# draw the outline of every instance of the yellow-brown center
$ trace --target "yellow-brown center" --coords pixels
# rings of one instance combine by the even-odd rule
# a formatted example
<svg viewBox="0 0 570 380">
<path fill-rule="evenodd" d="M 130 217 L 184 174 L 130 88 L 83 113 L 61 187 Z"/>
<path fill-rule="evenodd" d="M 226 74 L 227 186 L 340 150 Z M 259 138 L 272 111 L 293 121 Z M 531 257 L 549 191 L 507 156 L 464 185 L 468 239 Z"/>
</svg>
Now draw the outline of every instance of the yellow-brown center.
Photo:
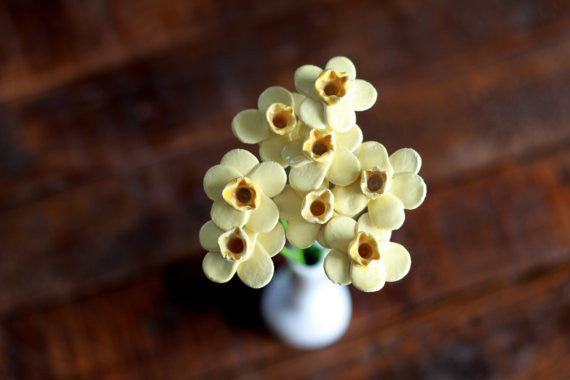
<svg viewBox="0 0 570 380">
<path fill-rule="evenodd" d="M 279 135 L 284 135 L 291 132 L 295 128 L 297 124 L 297 119 L 292 108 L 281 103 L 272 103 L 268 108 L 266 112 L 266 120 L 269 127 L 273 132 Z"/>
<path fill-rule="evenodd" d="M 371 234 L 364 232 L 359 232 L 353 240 L 349 245 L 349 254 L 353 261 L 361 265 L 367 266 L 372 262 L 380 259 L 380 254 L 377 240 Z"/>
<path fill-rule="evenodd" d="M 239 227 L 237 227 L 224 233 L 219 237 L 218 242 L 222 256 L 228 260 L 233 261 L 237 261 L 248 255 L 249 249 L 249 240 L 244 230 Z"/>
<path fill-rule="evenodd" d="M 308 193 L 304 198 L 301 211 L 301 215 L 307 222 L 321 224 L 328 222 L 332 216 L 334 207 L 334 197 L 332 193 L 329 189 L 320 189 Z"/>
<path fill-rule="evenodd" d="M 363 170 L 361 176 L 361 181 L 360 185 L 362 191 L 368 198 L 375 199 L 381 196 L 388 191 L 390 183 L 389 177 L 386 171 L 380 170 L 375 167 L 371 169 Z"/>
<path fill-rule="evenodd" d="M 315 91 L 324 102 L 328 105 L 333 105 L 337 103 L 347 94 L 349 83 L 349 76 L 345 73 L 332 70 L 324 70 L 319 76 L 315 82 Z"/>
<path fill-rule="evenodd" d="M 321 162 L 326 161 L 331 158 L 336 148 L 334 133 L 326 132 L 313 129 L 310 134 L 308 139 L 303 143 L 303 151 L 306 157 L 314 161 L 319 161 Z"/>
<path fill-rule="evenodd" d="M 224 199 L 226 203 L 234 208 L 234 209 L 244 211 L 256 209 L 259 205 L 261 199 L 260 192 L 256 184 L 251 180 L 246 177 L 240 177 L 242 178 L 237 178 L 229 182 L 225 187 L 222 193 Z"/>
</svg>

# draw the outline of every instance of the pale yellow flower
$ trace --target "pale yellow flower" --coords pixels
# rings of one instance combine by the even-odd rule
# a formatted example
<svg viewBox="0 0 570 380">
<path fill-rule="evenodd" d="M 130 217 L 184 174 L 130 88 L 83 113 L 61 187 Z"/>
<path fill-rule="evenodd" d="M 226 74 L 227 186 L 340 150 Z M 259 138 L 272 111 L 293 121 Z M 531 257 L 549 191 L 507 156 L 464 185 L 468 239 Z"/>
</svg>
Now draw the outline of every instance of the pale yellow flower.
<svg viewBox="0 0 570 380">
<path fill-rule="evenodd" d="M 286 175 L 282 166 L 274 162 L 268 161 L 260 163 L 254 155 L 244 149 L 234 149 L 225 154 L 220 164 L 214 166 L 208 170 L 204 177 L 204 188 L 207 196 L 214 201 L 211 211 L 211 218 L 218 227 L 224 230 L 229 230 L 236 227 L 246 227 L 253 232 L 270 232 L 278 222 L 279 213 L 276 205 L 270 198 L 280 193 L 285 185 L 286 181 Z"/>
<path fill-rule="evenodd" d="M 274 86 L 266 89 L 258 98 L 258 109 L 249 109 L 239 112 L 232 121 L 232 129 L 234 134 L 240 141 L 250 144 L 260 143 L 260 155 L 263 161 L 274 161 L 286 166 L 280 154 L 283 148 L 298 139 L 301 122 L 297 117 L 298 107 L 305 96 L 290 92 L 282 87 Z"/>
<path fill-rule="evenodd" d="M 299 193 L 287 184 L 281 193 L 274 198 L 280 212 L 280 219 L 286 220 L 289 223 L 286 231 L 286 237 L 292 246 L 302 249 L 310 247 L 318 238 L 323 226 L 330 220 L 334 212 L 334 196 L 327 186 L 307 193 Z"/>
<path fill-rule="evenodd" d="M 222 283 L 229 281 L 236 273 L 243 283 L 253 288 L 260 288 L 264 286 L 271 280 L 274 270 L 274 266 L 271 258 L 281 250 L 286 242 L 283 227 L 279 223 L 270 231 L 266 233 L 257 233 L 246 228 L 236 227 L 226 231 L 221 230 L 213 221 L 209 221 L 201 227 L 199 235 L 202 247 L 208 251 L 203 260 L 203 271 L 211 281 Z"/>
<path fill-rule="evenodd" d="M 356 149 L 354 153 L 360 163 L 360 179 L 347 186 L 338 186 L 333 189 L 335 197 L 335 210 L 341 214 L 349 216 L 355 215 L 367 206 L 372 221 L 377 227 L 392 230 L 400 228 L 404 222 L 405 216 L 404 210 L 416 209 L 424 200 L 427 192 L 426 185 L 422 178 L 417 174 L 421 167 L 421 158 L 415 150 L 408 148 L 399 149 L 389 157 L 384 146 L 378 142 L 370 141 L 362 144 Z"/>
<path fill-rule="evenodd" d="M 388 241 L 392 231 L 377 228 L 371 223 L 368 213 L 361 216 L 357 222 L 347 216 L 338 216 L 330 220 L 324 229 L 324 240 L 331 250 L 326 257 L 324 263 L 325 272 L 330 280 L 338 284 L 345 285 L 352 284 L 361 291 L 370 292 L 380 290 L 386 282 L 398 281 L 408 273 L 411 265 L 411 259 L 409 253 L 402 245 Z"/>
<path fill-rule="evenodd" d="M 328 61 L 324 70 L 314 65 L 303 65 L 295 71 L 295 86 L 297 91 L 307 96 L 299 108 L 299 115 L 303 122 L 313 128 L 322 129 L 328 126 L 334 130 L 344 132 L 350 129 L 356 122 L 355 111 L 364 111 L 373 106 L 377 98 L 377 92 L 370 83 L 360 79 L 356 79 L 356 70 L 352 61 L 345 57 L 335 57 Z"/>
<path fill-rule="evenodd" d="M 295 145 L 296 151 L 290 149 L 284 151 L 284 157 L 292 167 L 289 176 L 289 182 L 294 189 L 301 192 L 308 192 L 319 188 L 325 179 L 336 185 L 347 185 L 353 182 L 358 176 L 360 172 L 360 166 L 358 160 L 352 151 L 358 147 L 362 141 L 362 133 L 359 126 L 355 125 L 345 133 L 336 132 L 326 129 L 322 130 L 312 129 L 301 145 Z"/>
</svg>

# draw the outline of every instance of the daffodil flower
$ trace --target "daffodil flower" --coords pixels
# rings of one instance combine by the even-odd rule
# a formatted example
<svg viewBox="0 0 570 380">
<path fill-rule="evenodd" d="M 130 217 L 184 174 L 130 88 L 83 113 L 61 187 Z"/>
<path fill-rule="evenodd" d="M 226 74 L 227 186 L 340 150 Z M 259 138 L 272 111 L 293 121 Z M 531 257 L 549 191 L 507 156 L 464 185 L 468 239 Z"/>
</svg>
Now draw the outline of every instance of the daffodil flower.
<svg viewBox="0 0 570 380">
<path fill-rule="evenodd" d="M 295 73 L 295 86 L 297 91 L 307 96 L 299 108 L 299 116 L 308 126 L 318 129 L 323 129 L 328 126 L 337 132 L 346 132 L 356 123 L 355 111 L 364 111 L 373 106 L 377 98 L 377 92 L 370 83 L 360 79 L 356 79 L 356 70 L 352 61 L 345 57 L 335 57 L 328 61 L 324 70 L 317 66 L 311 65 L 302 65 Z"/>
<path fill-rule="evenodd" d="M 365 212 L 357 222 L 347 216 L 338 216 L 330 220 L 324 230 L 324 238 L 327 244 L 332 248 L 325 259 L 324 264 L 325 273 L 331 281 L 341 285 L 353 284 L 357 289 L 366 292 L 371 292 L 380 290 L 386 282 L 398 281 L 408 273 L 411 265 L 411 259 L 409 253 L 402 245 L 388 241 L 392 231 L 378 228 L 372 224 L 369 215 Z"/>
<path fill-rule="evenodd" d="M 336 185 L 347 185 L 353 182 L 359 175 L 360 167 L 358 160 L 352 151 L 358 147 L 362 141 L 362 132 L 356 124 L 346 132 L 342 133 L 332 131 L 327 129 L 321 130 L 312 129 L 302 145 L 297 145 L 296 150 L 288 149 L 284 150 L 284 156 L 287 162 L 292 166 L 289 176 L 289 182 L 294 189 L 301 192 L 308 192 L 319 188 L 325 179 Z"/>
<path fill-rule="evenodd" d="M 302 249 L 310 247 L 318 238 L 324 225 L 330 220 L 334 212 L 334 197 L 331 191 L 326 187 L 322 188 L 306 193 L 300 193 L 294 190 L 291 186 L 287 185 L 281 193 L 273 199 L 279 208 L 280 218 L 288 222 L 288 226 L 286 232 L 286 237 L 292 246 Z"/>
<path fill-rule="evenodd" d="M 230 280 L 236 272 L 243 283 L 252 288 L 260 288 L 266 285 L 272 278 L 274 271 L 274 266 L 271 258 L 281 250 L 285 243 L 285 235 L 282 225 L 277 223 L 271 231 L 264 233 L 257 233 L 247 228 L 235 227 L 225 231 L 220 229 L 213 221 L 209 221 L 201 227 L 199 235 L 201 246 L 208 251 L 202 262 L 203 270 L 209 280 L 219 283 L 224 283 Z"/>
<path fill-rule="evenodd" d="M 424 200 L 427 192 L 426 185 L 422 178 L 417 174 L 421 167 L 421 158 L 415 150 L 408 148 L 399 149 L 389 157 L 384 146 L 378 142 L 370 141 L 362 144 L 356 149 L 354 153 L 360 163 L 360 179 L 346 187 L 338 186 L 333 189 L 335 197 L 335 209 L 338 213 L 349 216 L 355 215 L 367 206 L 372 223 L 379 228 L 394 230 L 401 227 L 405 218 L 404 209 L 411 210 L 417 208 Z"/>
<path fill-rule="evenodd" d="M 232 129 L 235 136 L 241 141 L 248 144 L 260 143 L 260 155 L 263 161 L 274 161 L 286 166 L 281 154 L 284 147 L 295 142 L 299 137 L 301 122 L 297 117 L 298 107 L 304 96 L 300 94 L 292 93 L 282 87 L 274 86 L 265 90 L 258 98 L 258 109 L 249 109 L 239 112 L 232 121 Z"/>
<path fill-rule="evenodd" d="M 233 149 L 222 158 L 221 163 L 210 168 L 204 176 L 204 188 L 207 196 L 214 201 L 211 211 L 211 219 L 221 230 L 229 230 L 236 227 L 244 227 L 255 232 L 270 232 L 278 222 L 279 213 L 276 205 L 270 198 L 280 193 L 286 184 L 286 175 L 282 166 L 274 162 L 264 162 L 260 163 L 254 155 L 244 149 Z"/>
</svg>

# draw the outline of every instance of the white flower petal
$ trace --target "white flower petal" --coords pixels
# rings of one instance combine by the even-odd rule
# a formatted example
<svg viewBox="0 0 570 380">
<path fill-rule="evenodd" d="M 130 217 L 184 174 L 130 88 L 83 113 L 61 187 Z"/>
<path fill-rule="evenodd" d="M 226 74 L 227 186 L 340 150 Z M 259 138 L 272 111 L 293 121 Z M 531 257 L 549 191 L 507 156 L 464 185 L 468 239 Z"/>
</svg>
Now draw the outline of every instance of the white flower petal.
<svg viewBox="0 0 570 380">
<path fill-rule="evenodd" d="M 360 173 L 360 165 L 359 161 L 355 155 L 345 148 L 336 146 L 337 148 L 326 176 L 328 180 L 336 185 L 342 186 L 346 186 L 354 182 L 358 177 Z"/>
<path fill-rule="evenodd" d="M 301 104 L 299 108 L 299 116 L 304 123 L 312 128 L 319 129 L 326 129 L 324 114 L 324 110 L 325 106 L 320 102 L 307 97 Z"/>
<path fill-rule="evenodd" d="M 350 83 L 350 87 L 348 92 L 348 96 L 350 100 L 352 106 L 355 111 L 364 111 L 372 107 L 375 103 L 377 99 L 377 92 L 375 88 L 368 82 L 360 79 L 356 79 Z"/>
<path fill-rule="evenodd" d="M 277 206 L 279 210 L 279 217 L 287 221 L 296 219 L 302 216 L 300 212 L 302 204 L 302 199 L 297 193 L 290 185 L 286 185 L 282 192 L 275 197 L 273 199 Z"/>
<path fill-rule="evenodd" d="M 221 254 L 217 252 L 208 252 L 204 258 L 202 263 L 202 267 L 205 274 L 208 279 L 214 282 L 220 283 L 224 283 L 228 281 L 232 278 L 235 273 L 238 266 L 238 262 L 227 260 L 221 256 Z"/>
<path fill-rule="evenodd" d="M 379 249 L 381 253 L 381 260 L 385 266 L 386 274 L 386 281 L 391 282 L 400 280 L 409 272 L 411 265 L 411 258 L 409 252 L 401 244 L 390 242 L 379 242 Z"/>
<path fill-rule="evenodd" d="M 326 123 L 334 130 L 338 132 L 346 132 L 350 130 L 356 123 L 356 116 L 353 107 L 348 99 L 342 99 L 335 105 L 325 107 L 324 118 Z"/>
<path fill-rule="evenodd" d="M 220 235 L 221 235 L 225 232 L 219 228 L 210 220 L 204 224 L 201 228 L 199 232 L 199 239 L 201 245 L 205 250 L 215 252 L 219 252 L 220 250 L 218 243 L 218 239 Z"/>
<path fill-rule="evenodd" d="M 357 126 L 359 125 L 355 125 L 346 132 L 337 132 L 335 136 L 336 138 L 336 142 L 337 146 L 343 147 L 352 152 L 362 143 L 363 139 L 363 135 L 361 129 Z"/>
<path fill-rule="evenodd" d="M 326 64 L 325 68 L 345 73 L 349 76 L 350 79 L 355 79 L 356 75 L 356 70 L 354 65 L 352 61 L 347 58 L 342 56 L 338 56 L 331 59 Z"/>
<path fill-rule="evenodd" d="M 395 230 L 401 227 L 405 219 L 404 208 L 400 200 L 391 194 L 387 193 L 377 199 L 373 200 L 368 204 L 368 208 L 370 216 L 370 219 L 375 226 L 382 229 Z"/>
<path fill-rule="evenodd" d="M 324 248 L 330 248 L 326 242 L 324 236 L 324 227 L 320 229 L 317 238 L 317 242 Z"/>
<path fill-rule="evenodd" d="M 327 171 L 331 161 L 321 163 L 321 162 L 312 162 L 291 168 L 289 175 L 289 181 L 291 186 L 298 191 L 303 192 L 308 192 L 319 188 L 324 180 Z"/>
<path fill-rule="evenodd" d="M 207 171 L 204 177 L 203 184 L 204 189 L 207 196 L 212 200 L 222 200 L 222 192 L 225 186 L 233 179 L 241 176 L 241 173 L 235 169 L 226 165 L 220 164 L 212 167 Z"/>
<path fill-rule="evenodd" d="M 324 235 L 325 243 L 332 248 L 337 249 L 343 252 L 347 252 L 349 243 L 354 239 L 356 231 L 356 223 L 352 218 L 344 216 L 333 217 L 325 226 Z"/>
<path fill-rule="evenodd" d="M 310 223 L 300 218 L 296 218 L 289 221 L 286 233 L 287 238 L 290 244 L 295 247 L 300 249 L 304 249 L 310 247 L 316 240 L 321 227 L 321 225 L 314 223 Z"/>
<path fill-rule="evenodd" d="M 303 140 L 295 140 L 284 145 L 281 152 L 281 157 L 284 162 L 288 165 L 297 166 L 311 162 L 305 155 L 303 151 Z"/>
<path fill-rule="evenodd" d="M 390 162 L 395 174 L 406 172 L 417 174 L 419 172 L 422 163 L 420 155 L 414 150 L 410 148 L 403 148 L 394 152 L 389 158 Z"/>
<path fill-rule="evenodd" d="M 336 186 L 332 189 L 334 197 L 334 205 L 335 211 L 347 216 L 353 216 L 357 214 L 365 208 L 369 201 L 369 199 L 361 192 L 360 184 L 357 180 L 356 182 L 346 187 L 340 186 Z"/>
<path fill-rule="evenodd" d="M 305 96 L 301 94 L 297 93 L 291 93 L 292 97 L 293 97 L 294 103 L 293 108 L 296 115 L 300 114 L 299 113 L 299 109 L 300 105 L 305 98 Z"/>
<path fill-rule="evenodd" d="M 238 113 L 233 119 L 231 125 L 233 133 L 241 142 L 249 144 L 255 144 L 267 138 L 269 131 L 263 114 L 255 109 L 248 109 Z"/>
<path fill-rule="evenodd" d="M 212 206 L 210 215 L 213 222 L 221 229 L 225 231 L 229 230 L 235 227 L 240 227 L 244 225 L 247 221 L 248 217 L 248 212 L 243 211 L 239 211 L 228 205 L 223 201 L 214 201 Z"/>
<path fill-rule="evenodd" d="M 366 232 L 374 236 L 379 242 L 386 241 L 390 241 L 392 231 L 387 229 L 382 229 L 375 226 L 371 221 L 369 213 L 364 213 L 366 214 L 361 215 L 358 220 L 357 227 L 358 232 Z"/>
<path fill-rule="evenodd" d="M 361 144 L 354 152 L 360 162 L 361 170 L 371 169 L 369 168 L 377 167 L 378 169 L 386 171 L 390 176 L 393 172 L 389 161 L 387 151 L 385 147 L 381 144 L 375 141 L 368 141 Z"/>
<path fill-rule="evenodd" d="M 324 269 L 327 276 L 331 281 L 337 284 L 342 285 L 347 285 L 351 283 L 350 272 L 350 266 L 351 268 L 350 260 L 347 254 L 343 252 L 336 250 L 331 250 L 325 258 L 324 263 Z"/>
<path fill-rule="evenodd" d="M 307 96 L 315 98 L 317 97 L 315 90 L 315 82 L 318 77 L 322 72 L 322 69 L 316 66 L 312 65 L 303 65 L 297 69 L 294 75 L 294 79 L 295 87 L 297 91 Z"/>
<path fill-rule="evenodd" d="M 389 192 L 399 198 L 405 209 L 409 209 L 409 210 L 417 208 L 424 200 L 427 192 L 426 185 L 422 178 L 416 174 L 410 173 L 401 173 L 396 175 L 392 178 L 390 190 Z"/>
<path fill-rule="evenodd" d="M 286 89 L 282 87 L 278 86 L 273 86 L 268 88 L 259 96 L 258 101 L 258 108 L 261 114 L 264 115 L 270 105 L 274 103 L 281 103 L 285 105 L 290 107 L 294 105 L 294 101 L 292 96 L 290 92 Z"/>
<path fill-rule="evenodd" d="M 288 166 L 284 159 L 283 161 L 282 155 L 282 151 L 284 147 L 288 141 L 287 137 L 283 136 L 271 136 L 260 143 L 259 148 L 259 152 L 261 157 L 263 161 L 273 161 L 278 163 L 282 166 Z"/>
<path fill-rule="evenodd" d="M 282 166 L 275 162 L 271 161 L 265 161 L 256 166 L 248 175 L 248 178 L 256 182 L 261 188 L 265 195 L 269 197 L 273 197 L 282 191 L 287 179 L 286 173 Z"/>
<path fill-rule="evenodd" d="M 222 157 L 221 164 L 226 165 L 232 167 L 238 171 L 242 176 L 246 176 L 260 161 L 250 152 L 246 150 L 242 149 L 233 149 L 227 153 Z"/>
<path fill-rule="evenodd" d="M 244 284 L 252 288 L 260 288 L 266 285 L 271 279 L 273 277 L 274 267 L 273 263 L 270 257 L 263 247 L 256 243 L 250 257 L 239 265 L 237 269 L 237 274 Z"/>
<path fill-rule="evenodd" d="M 268 232 L 272 230 L 278 222 L 279 214 L 278 208 L 272 200 L 263 194 L 258 208 L 249 212 L 249 217 L 247 221 L 246 226 L 253 231 L 260 232 Z"/>
<path fill-rule="evenodd" d="M 370 263 L 367 267 L 352 263 L 350 273 L 353 285 L 358 289 L 365 292 L 372 292 L 380 290 L 384 286 L 386 279 L 386 272 L 383 264 L 379 260 L 375 263 Z"/>
<path fill-rule="evenodd" d="M 267 233 L 261 233 L 257 235 L 257 244 L 261 245 L 270 257 L 272 257 L 281 251 L 284 246 L 286 241 L 285 236 L 285 232 L 281 223 L 277 223 L 273 230 Z"/>
</svg>

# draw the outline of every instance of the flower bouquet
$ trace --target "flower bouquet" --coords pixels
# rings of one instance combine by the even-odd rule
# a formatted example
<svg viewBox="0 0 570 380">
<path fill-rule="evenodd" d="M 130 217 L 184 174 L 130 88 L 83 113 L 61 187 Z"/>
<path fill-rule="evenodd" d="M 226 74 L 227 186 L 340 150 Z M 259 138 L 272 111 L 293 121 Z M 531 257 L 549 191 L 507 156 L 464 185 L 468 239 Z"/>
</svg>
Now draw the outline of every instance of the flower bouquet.
<svg viewBox="0 0 570 380">
<path fill-rule="evenodd" d="M 208 252 L 203 261 L 203 271 L 213 282 L 226 283 L 237 273 L 242 282 L 253 288 L 261 288 L 269 283 L 274 273 L 272 257 L 278 253 L 302 264 L 320 263 L 329 280 L 338 285 L 352 285 L 359 290 L 366 292 L 378 291 L 388 282 L 400 280 L 408 273 L 411 263 L 410 253 L 401 245 L 390 241 L 392 231 L 402 227 L 406 210 L 416 209 L 426 197 L 426 185 L 420 176 L 421 158 L 415 150 L 408 148 L 399 149 L 390 155 L 381 143 L 373 141 L 363 142 L 363 134 L 356 122 L 356 112 L 364 111 L 375 105 L 378 93 L 369 82 L 357 78 L 354 64 L 347 57 L 335 57 L 328 61 L 324 69 L 311 65 L 303 65 L 294 74 L 295 93 L 281 87 L 270 87 L 259 95 L 256 109 L 249 109 L 239 112 L 232 121 L 233 134 L 245 144 L 259 144 L 260 161 L 251 153 L 242 149 L 234 149 L 225 154 L 219 163 L 208 170 L 204 178 L 204 190 L 212 201 L 211 218 L 200 230 L 200 243 Z M 284 247 L 287 239 L 291 247 Z"/>
</svg>

